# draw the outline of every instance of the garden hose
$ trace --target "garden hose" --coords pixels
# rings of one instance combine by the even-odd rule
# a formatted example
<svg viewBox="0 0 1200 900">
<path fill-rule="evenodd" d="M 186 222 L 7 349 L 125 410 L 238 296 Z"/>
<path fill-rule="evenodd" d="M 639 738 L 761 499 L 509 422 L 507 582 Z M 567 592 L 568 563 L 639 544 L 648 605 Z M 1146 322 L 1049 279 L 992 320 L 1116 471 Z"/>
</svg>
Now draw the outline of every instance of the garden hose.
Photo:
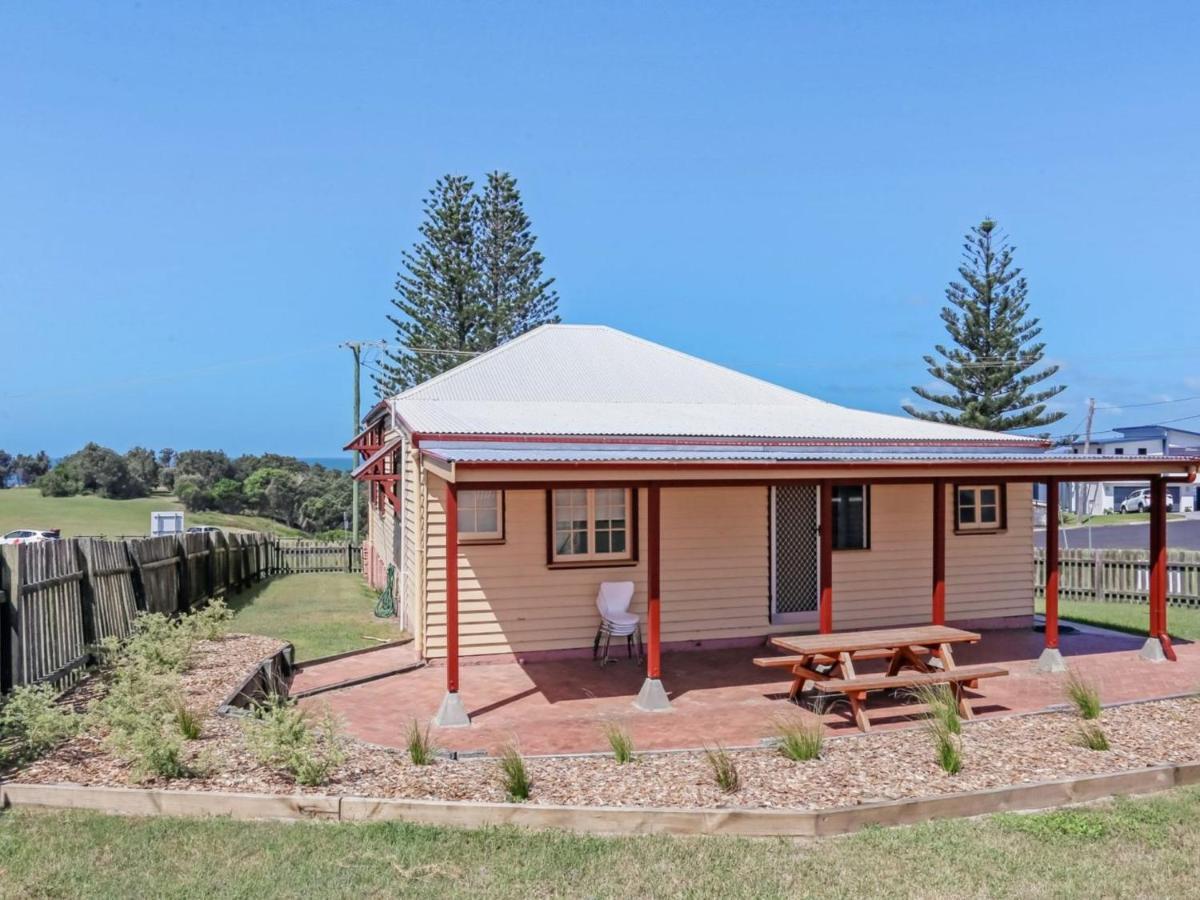
<svg viewBox="0 0 1200 900">
<path fill-rule="evenodd" d="M 387 572 L 387 580 L 386 587 L 380 595 L 374 610 L 374 615 L 379 618 L 395 617 L 397 613 L 393 587 L 395 569 L 394 565 L 389 564 Z"/>
</svg>

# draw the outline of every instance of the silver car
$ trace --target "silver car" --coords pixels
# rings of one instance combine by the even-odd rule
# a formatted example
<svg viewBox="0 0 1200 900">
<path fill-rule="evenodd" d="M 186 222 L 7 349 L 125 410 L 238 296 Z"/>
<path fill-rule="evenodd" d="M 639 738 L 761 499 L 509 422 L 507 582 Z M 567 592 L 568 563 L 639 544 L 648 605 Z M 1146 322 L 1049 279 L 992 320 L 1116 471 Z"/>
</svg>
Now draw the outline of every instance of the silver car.
<svg viewBox="0 0 1200 900">
<path fill-rule="evenodd" d="M 60 539 L 60 531 L 56 529 L 18 529 L 9 532 L 0 537 L 0 544 L 8 544 L 37 543 Z"/>
<path fill-rule="evenodd" d="M 1118 513 L 1145 512 L 1151 507 L 1152 497 L 1150 488 L 1139 488 L 1124 499 L 1118 507 Z M 1166 508 L 1168 512 L 1173 511 L 1173 500 L 1171 494 L 1166 493 Z"/>
</svg>

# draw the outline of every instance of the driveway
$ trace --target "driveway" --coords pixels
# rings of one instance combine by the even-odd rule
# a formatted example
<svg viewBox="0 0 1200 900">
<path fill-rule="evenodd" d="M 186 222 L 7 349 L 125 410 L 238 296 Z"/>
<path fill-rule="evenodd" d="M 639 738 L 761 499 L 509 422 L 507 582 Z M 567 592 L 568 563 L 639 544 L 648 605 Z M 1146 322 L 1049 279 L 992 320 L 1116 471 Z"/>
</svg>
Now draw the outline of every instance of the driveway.
<svg viewBox="0 0 1200 900">
<path fill-rule="evenodd" d="M 1127 525 L 1107 525 L 1090 528 L 1086 527 L 1063 528 L 1060 532 L 1060 548 L 1137 549 L 1147 550 L 1149 546 L 1149 524 L 1144 522 Z M 1179 549 L 1200 550 L 1200 517 L 1191 516 L 1181 520 L 1169 520 L 1167 542 L 1169 549 Z M 1042 548 L 1045 544 L 1045 530 L 1036 530 L 1034 536 L 1034 547 Z"/>
</svg>

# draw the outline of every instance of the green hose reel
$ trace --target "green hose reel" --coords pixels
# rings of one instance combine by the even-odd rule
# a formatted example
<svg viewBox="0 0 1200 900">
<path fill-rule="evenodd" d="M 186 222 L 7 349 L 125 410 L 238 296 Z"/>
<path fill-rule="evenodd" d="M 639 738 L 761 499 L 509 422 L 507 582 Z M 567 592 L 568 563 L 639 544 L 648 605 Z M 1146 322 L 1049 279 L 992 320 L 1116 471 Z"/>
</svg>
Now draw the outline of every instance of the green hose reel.
<svg viewBox="0 0 1200 900">
<path fill-rule="evenodd" d="M 382 618 L 388 618 L 397 616 L 397 610 L 394 593 L 394 579 L 395 569 L 394 565 L 389 564 L 387 572 L 387 580 L 386 587 L 380 595 L 374 610 L 375 617 Z"/>
</svg>

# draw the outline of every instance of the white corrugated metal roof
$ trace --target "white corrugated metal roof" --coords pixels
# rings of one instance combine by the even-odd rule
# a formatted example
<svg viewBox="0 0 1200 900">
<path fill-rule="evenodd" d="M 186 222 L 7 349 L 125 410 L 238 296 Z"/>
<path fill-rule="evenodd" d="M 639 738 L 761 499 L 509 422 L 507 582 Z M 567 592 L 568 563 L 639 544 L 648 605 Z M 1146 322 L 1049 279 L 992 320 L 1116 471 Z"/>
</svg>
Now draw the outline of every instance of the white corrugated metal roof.
<svg viewBox="0 0 1200 900">
<path fill-rule="evenodd" d="M 962 442 L 1029 441 L 1027 436 L 994 433 L 837 406 L 604 326 L 547 325 L 536 329 L 391 399 L 395 413 L 416 432 L 432 434 L 616 435 L 678 437 L 871 440 Z"/>
</svg>

